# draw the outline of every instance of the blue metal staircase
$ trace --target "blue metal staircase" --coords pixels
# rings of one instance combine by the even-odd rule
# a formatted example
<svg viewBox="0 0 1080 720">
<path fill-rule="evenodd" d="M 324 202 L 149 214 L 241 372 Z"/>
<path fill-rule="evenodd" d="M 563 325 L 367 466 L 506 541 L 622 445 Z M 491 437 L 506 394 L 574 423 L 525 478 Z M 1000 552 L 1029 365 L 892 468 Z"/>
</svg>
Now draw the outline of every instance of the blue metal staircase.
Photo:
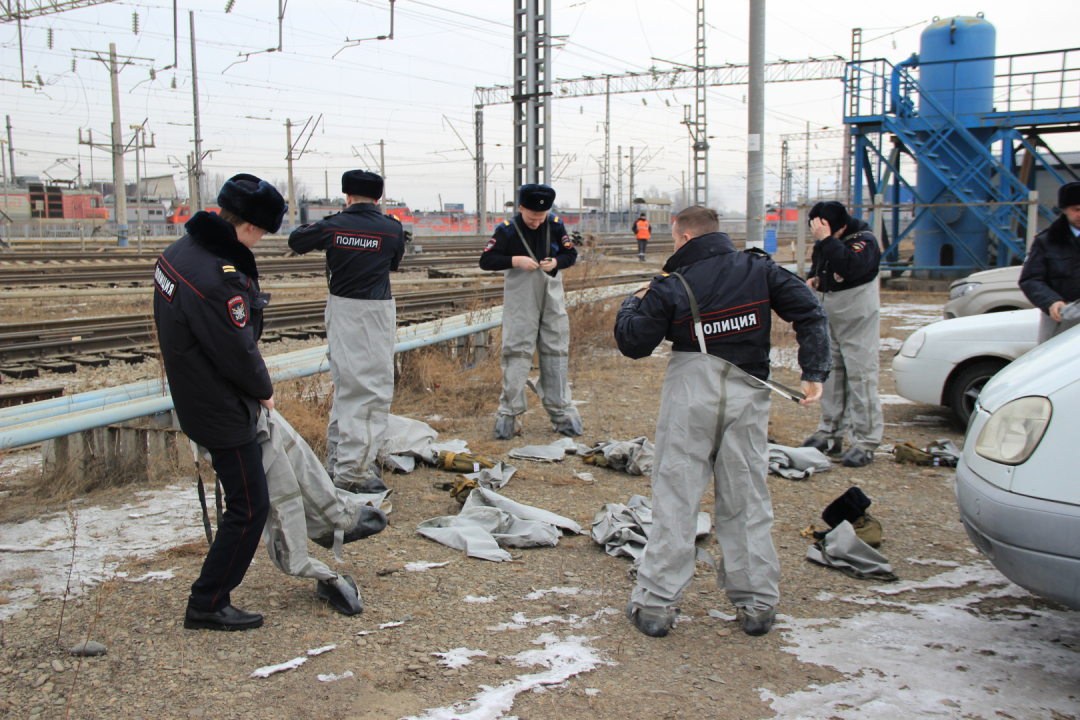
<svg viewBox="0 0 1080 720">
<path fill-rule="evenodd" d="M 882 264 L 897 264 L 900 241 L 913 229 L 932 220 L 967 257 L 957 257 L 957 268 L 985 269 L 988 264 L 1006 265 L 1024 257 L 1030 186 L 1015 171 L 1014 154 L 1022 148 L 1032 154 L 1033 160 L 1060 182 L 1066 182 L 1046 157 L 1016 127 L 1022 125 L 1036 130 L 1041 126 L 1080 130 L 1080 80 L 1071 80 L 1067 97 L 1065 78 L 1069 52 L 1080 58 L 1078 49 L 1044 54 L 1058 56 L 1057 67 L 1062 74 L 1059 103 L 1050 98 L 1047 107 L 1012 109 L 1013 88 L 1007 87 L 1009 108 L 1005 111 L 955 117 L 941 101 L 923 91 L 913 74 L 916 58 L 894 65 L 881 59 L 849 63 L 845 84 L 845 108 L 854 108 L 854 114 L 845 118 L 855 138 L 854 215 L 863 215 L 857 200 L 863 197 L 864 179 L 871 196 L 879 192 L 890 196 L 877 186 L 891 181 L 897 199 L 901 185 L 913 193 L 915 220 L 901 232 L 897 212 L 893 212 L 894 226 Z M 966 244 L 950 226 L 950 215 L 967 209 L 988 229 L 990 263 Z M 901 171 L 901 152 L 910 155 L 922 170 L 932 172 L 943 187 L 934 197 L 923 197 L 916 191 L 914 170 L 908 180 Z M 1048 206 L 1053 202 L 1038 206 L 1041 217 L 1054 220 Z M 1074 107 L 1066 106 L 1073 98 L 1070 85 L 1076 85 Z M 885 137 L 890 136 L 892 148 L 884 147 Z M 995 100 L 1005 91 L 995 86 Z M 1015 76 L 1011 73 L 1004 75 L 1011 84 Z M 971 266 L 958 264 L 964 258 Z"/>
</svg>

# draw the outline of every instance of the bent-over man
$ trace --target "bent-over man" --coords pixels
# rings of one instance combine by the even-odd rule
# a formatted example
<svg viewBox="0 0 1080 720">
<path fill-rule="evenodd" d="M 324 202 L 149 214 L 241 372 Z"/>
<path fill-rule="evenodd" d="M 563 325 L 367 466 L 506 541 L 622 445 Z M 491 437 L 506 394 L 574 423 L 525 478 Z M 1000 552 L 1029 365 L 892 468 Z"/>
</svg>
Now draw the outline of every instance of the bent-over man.
<svg viewBox="0 0 1080 720">
<path fill-rule="evenodd" d="M 716 212 L 696 205 L 677 214 L 672 229 L 675 251 L 664 266 L 664 274 L 624 301 L 616 318 L 615 335 L 621 353 L 635 359 L 648 357 L 665 338 L 673 342 L 660 402 L 652 480 L 653 523 L 626 614 L 640 631 L 651 636 L 666 636 L 679 612 L 676 605 L 695 574 L 695 515 L 711 478 L 715 489 L 715 532 L 723 555 L 717 582 L 741 613 L 743 630 L 750 635 L 765 635 L 772 625 L 778 600 L 779 563 L 770 534 L 774 516 L 766 480 L 768 464 L 767 433 L 771 391 L 760 381 L 769 378 L 771 312 L 795 325 L 805 405 L 818 400 L 830 366 L 827 317 L 819 302 L 800 279 L 773 263 L 764 253 L 738 252 L 727 235 L 720 232 Z"/>
<path fill-rule="evenodd" d="M 1060 186 L 1058 196 L 1058 206 L 1063 213 L 1047 229 L 1037 235 L 1028 253 L 1019 282 L 1020 287 L 1029 300 L 1042 311 L 1038 339 L 1040 344 L 1080 323 L 1080 282 L 1080 182 L 1073 182 Z"/>
</svg>

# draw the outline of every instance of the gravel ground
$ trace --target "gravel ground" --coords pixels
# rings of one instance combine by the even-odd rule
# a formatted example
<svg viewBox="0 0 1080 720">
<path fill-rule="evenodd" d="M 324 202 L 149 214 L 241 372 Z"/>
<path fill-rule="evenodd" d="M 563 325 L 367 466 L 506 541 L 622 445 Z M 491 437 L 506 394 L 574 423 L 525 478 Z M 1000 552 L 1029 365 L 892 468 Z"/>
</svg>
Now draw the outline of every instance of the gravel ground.
<svg viewBox="0 0 1080 720">
<path fill-rule="evenodd" d="M 392 522 L 383 534 L 346 547 L 346 570 L 357 580 L 368 608 L 361 617 L 344 618 L 316 601 L 313 582 L 282 576 L 260 552 L 233 601 L 267 616 L 262 630 L 233 634 L 185 631 L 181 626 L 188 585 L 198 572 L 205 546 L 201 541 L 170 549 L 126 568 L 131 576 L 170 569 L 175 578 L 143 583 L 105 582 L 71 603 L 50 599 L 0 625 L 0 718 L 296 718 L 388 720 L 467 700 L 478 692 L 545 669 L 521 667 L 509 658 L 557 637 L 572 646 L 574 637 L 587 638 L 593 661 L 571 658 L 573 647 L 550 671 L 580 662 L 589 670 L 545 691 L 519 694 L 510 714 L 523 718 L 772 718 L 762 691 L 780 696 L 834 683 L 844 676 L 829 667 L 798 660 L 780 629 L 762 638 L 748 638 L 734 622 L 708 616 L 709 610 L 734 611 L 702 563 L 681 605 L 684 621 L 665 640 L 643 637 L 620 614 L 633 585 L 626 575 L 629 561 L 608 556 L 585 535 L 564 537 L 556 548 L 514 551 L 514 563 L 476 561 L 416 534 L 417 522 L 456 511 L 457 505 L 432 484 L 449 479 L 449 473 L 423 468 L 394 478 Z M 835 466 L 803 483 L 770 476 L 776 519 L 773 535 L 782 565 L 780 612 L 789 618 L 822 618 L 826 624 L 878 609 L 843 601 L 870 592 L 872 586 L 805 561 L 808 540 L 800 534 L 829 502 L 853 484 L 864 488 L 884 529 L 883 551 L 903 580 L 926 580 L 950 565 L 979 562 L 958 521 L 952 493 L 953 470 L 900 466 L 881 453 L 876 463 L 860 470 Z M 633 363 L 608 347 L 576 360 L 571 374 L 589 442 L 653 435 L 667 353 Z M 516 463 L 521 470 L 501 492 L 512 499 L 566 515 L 586 528 L 603 504 L 649 494 L 648 480 L 585 465 L 576 457 L 557 464 Z M 496 461 L 513 447 L 557 440 L 536 409 L 525 416 L 525 436 L 509 443 L 490 439 L 495 396 L 484 399 L 482 413 L 434 420 L 442 438 L 465 438 L 474 452 Z M 943 297 L 884 294 L 882 363 L 882 395 L 895 395 L 888 361 L 911 328 L 939 317 Z M 944 409 L 894 401 L 885 405 L 885 444 L 962 438 Z M 781 444 L 798 445 L 816 426 L 818 411 L 777 399 L 772 408 L 770 435 Z M 148 364 L 79 371 L 86 388 L 148 376 L 157 366 Z M 250 677 L 254 669 L 287 661 L 331 644 L 337 648 L 310 658 L 302 667 L 264 679 Z M 108 645 L 109 654 L 78 663 L 62 649 L 88 637 Z M 448 670 L 432 655 L 458 647 L 484 651 L 468 665 Z M 505 632 L 490 630 L 518 613 L 529 619 L 557 616 L 558 620 Z M 430 420 L 431 411 L 413 396 L 395 403 L 395 411 Z M 777 330 L 777 366 L 790 362 L 791 333 Z M 963 589 L 921 590 L 920 603 L 959 596 Z M 423 572 L 405 572 L 405 562 L 449 563 Z M 780 368 L 776 377 L 787 385 L 798 382 L 796 373 Z M 347 672 L 354 676 L 322 683 L 316 676 Z M 312 545 L 313 554 L 333 565 L 331 553 Z M 596 482 L 584 484 L 574 473 L 591 471 Z M 974 717 L 942 705 L 946 717 Z M 284 340 L 272 352 L 306 345 Z M 554 588 L 575 588 L 562 594 L 535 592 Z M 1029 598 L 1032 611 L 1049 604 Z M 700 545 L 716 552 L 711 536 Z M 463 602 L 468 595 L 491 602 Z M 712 507 L 711 491 L 701 508 Z"/>
</svg>

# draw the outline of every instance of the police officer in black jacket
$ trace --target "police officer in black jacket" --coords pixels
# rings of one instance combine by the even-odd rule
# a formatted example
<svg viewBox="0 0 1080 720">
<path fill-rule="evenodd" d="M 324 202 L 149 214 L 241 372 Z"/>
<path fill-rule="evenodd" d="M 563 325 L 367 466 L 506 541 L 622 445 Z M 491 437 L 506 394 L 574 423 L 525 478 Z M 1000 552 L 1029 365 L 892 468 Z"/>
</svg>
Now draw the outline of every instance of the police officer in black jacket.
<svg viewBox="0 0 1080 720">
<path fill-rule="evenodd" d="M 373 464 L 385 438 L 393 392 L 393 361 L 397 315 L 388 272 L 397 271 L 405 250 L 403 227 L 397 219 L 383 214 L 376 203 L 383 193 L 384 181 L 378 174 L 354 169 L 343 174 L 341 184 L 349 205 L 344 211 L 294 230 L 289 239 L 290 248 L 301 255 L 313 250 L 325 250 L 330 292 L 325 313 L 329 350 L 328 355 L 335 396 L 327 430 L 327 469 L 338 487 L 364 493 L 382 492 L 388 489 L 375 472 Z"/>
<path fill-rule="evenodd" d="M 665 338 L 673 343 L 660 403 L 652 480 L 653 525 L 626 613 L 638 629 L 649 636 L 665 636 L 678 615 L 675 605 L 693 579 L 695 560 L 695 517 L 710 478 L 715 477 L 715 530 L 723 555 L 718 583 L 741 612 L 744 632 L 755 636 L 771 629 L 778 599 L 779 564 L 770 533 L 774 517 L 766 478 L 768 466 L 767 435 L 770 392 L 758 379 L 768 379 L 772 311 L 795 326 L 806 405 L 819 399 L 830 365 L 828 323 L 820 303 L 798 277 L 774 264 L 765 254 L 738 252 L 726 234 L 720 232 L 716 212 L 696 205 L 681 211 L 672 224 L 675 252 L 664 265 L 664 274 L 624 301 L 616 318 L 615 335 L 621 353 L 635 359 L 648 357 Z M 702 337 L 694 328 L 697 313 L 701 319 Z"/>
<path fill-rule="evenodd" d="M 269 296 L 260 292 L 256 262 L 251 250 L 265 233 L 278 231 L 287 205 L 274 186 L 250 174 L 238 174 L 225 183 L 218 197 L 219 215 L 198 211 L 185 226 L 188 233 L 165 250 L 155 268 L 154 315 L 164 364 L 181 429 L 194 442 L 208 449 L 225 494 L 226 510 L 199 577 L 192 586 L 184 626 L 189 629 L 246 630 L 262 626 L 263 616 L 232 607 L 230 592 L 240 584 L 256 550 L 270 506 L 256 427 L 260 406 L 273 409 L 273 386 L 257 345 Z"/>
<path fill-rule="evenodd" d="M 828 313 L 833 363 L 830 376 L 824 387 L 818 430 L 802 443 L 832 455 L 842 455 L 843 466 L 862 467 L 873 461 L 874 452 L 882 440 L 884 424 L 878 388 L 880 341 L 879 312 L 880 304 L 878 279 L 880 258 L 879 244 L 864 221 L 851 218 L 841 202 L 818 202 L 809 213 L 811 231 L 817 240 L 812 251 L 812 264 L 807 285 L 821 294 L 822 303 Z M 843 454 L 843 439 L 851 433 L 851 448 Z"/>
<path fill-rule="evenodd" d="M 542 403 L 556 432 L 569 436 L 582 435 L 583 429 L 580 414 L 572 403 L 567 374 L 570 331 L 560 271 L 576 264 L 577 253 L 560 217 L 551 213 L 557 192 L 550 186 L 530 183 L 521 186 L 518 192 L 519 213 L 496 228 L 479 259 L 481 270 L 504 272 L 504 298 L 502 324 L 502 391 L 495 419 L 494 436 L 504 441 L 520 433 L 519 417 L 527 410 L 525 390 L 534 351 L 539 354 Z"/>
<path fill-rule="evenodd" d="M 1028 253 L 1019 281 L 1021 289 L 1032 303 L 1042 310 L 1038 341 L 1041 343 L 1080 323 L 1080 310 L 1074 304 L 1070 310 L 1066 307 L 1080 299 L 1080 182 L 1072 182 L 1061 186 L 1058 195 L 1058 206 L 1063 212 L 1046 230 L 1037 235 Z"/>
</svg>

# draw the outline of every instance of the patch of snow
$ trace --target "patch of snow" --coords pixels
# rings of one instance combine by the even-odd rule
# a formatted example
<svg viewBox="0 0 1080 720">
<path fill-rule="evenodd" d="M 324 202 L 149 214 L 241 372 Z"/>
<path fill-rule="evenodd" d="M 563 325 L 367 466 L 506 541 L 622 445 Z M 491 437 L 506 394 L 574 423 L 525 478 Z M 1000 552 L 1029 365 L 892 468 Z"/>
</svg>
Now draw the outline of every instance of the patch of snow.
<svg viewBox="0 0 1080 720">
<path fill-rule="evenodd" d="M 547 595 L 553 594 L 571 596 L 576 596 L 583 593 L 579 587 L 554 587 L 544 590 L 535 590 L 522 598 L 528 600 L 537 600 L 542 598 Z M 589 594 L 588 592 L 583 594 Z"/>
<path fill-rule="evenodd" d="M 954 568 L 961 567 L 959 563 L 952 561 L 945 561 L 933 559 L 921 559 L 912 557 L 910 558 L 906 558 L 906 561 L 914 565 L 934 566 L 949 567 Z"/>
<path fill-rule="evenodd" d="M 317 656 L 336 649 L 337 645 L 330 645 L 314 649 L 309 649 L 307 652 L 307 656 L 312 657 Z"/>
<path fill-rule="evenodd" d="M 476 597 L 469 595 L 463 598 L 463 602 L 472 603 L 492 603 L 498 596 L 484 596 Z"/>
<path fill-rule="evenodd" d="M 730 622 L 736 620 L 736 615 L 728 615 L 714 609 L 710 609 L 707 616 L 724 621 Z"/>
<path fill-rule="evenodd" d="M 252 672 L 250 677 L 255 678 L 266 678 L 274 674 L 297 668 L 307 662 L 307 657 L 298 657 L 284 663 L 261 667 Z"/>
<path fill-rule="evenodd" d="M 833 594 L 823 591 L 818 594 L 815 598 L 815 600 L 823 602 L 828 602 L 833 600 L 836 598 Z"/>
<path fill-rule="evenodd" d="M 546 687 L 559 685 L 579 674 L 590 672 L 601 666 L 614 664 L 600 658 L 599 651 L 588 644 L 593 638 L 570 636 L 562 640 L 552 633 L 545 633 L 532 642 L 545 645 L 543 649 L 527 650 L 510 657 L 520 667 L 541 666 L 546 669 L 539 672 L 521 675 L 496 687 L 482 686 L 480 692 L 466 701 L 450 706 L 425 710 L 419 715 L 410 717 L 403 720 L 496 720 L 505 716 L 512 708 L 517 695 Z"/>
<path fill-rule="evenodd" d="M 488 653 L 481 650 L 472 650 L 464 647 L 460 647 L 449 650 L 445 653 L 431 653 L 432 656 L 442 658 L 436 663 L 445 666 L 450 669 L 456 669 L 471 664 L 471 657 L 487 657 Z"/>
<path fill-rule="evenodd" d="M 900 303 L 883 303 L 880 308 L 880 318 L 889 317 L 904 319 L 904 324 L 895 325 L 893 330 L 917 330 L 929 324 L 943 319 L 943 306 L 937 305 Z"/>
<path fill-rule="evenodd" d="M 148 572 L 137 578 L 129 579 L 125 578 L 125 582 L 135 583 L 150 582 L 161 582 L 175 577 L 173 571 L 179 568 L 174 567 L 163 571 L 154 571 Z M 126 573 L 118 573 L 118 575 L 126 575 Z"/>
<path fill-rule="evenodd" d="M 0 622 L 15 613 L 35 606 L 38 596 L 62 597 L 66 590 L 70 596 L 80 596 L 91 586 L 114 578 L 120 565 L 129 559 L 148 559 L 169 548 L 204 537 L 196 487 L 188 485 L 133 493 L 132 503 L 110 508 L 83 504 L 76 506 L 74 542 L 70 518 L 65 512 L 21 522 L 0 524 L 0 545 L 7 551 L 0 567 L 0 580 L 20 592 L 8 592 L 9 602 L 0 607 Z M 153 522 L 129 517 L 132 513 L 155 516 Z M 75 547 L 74 564 L 71 559 L 73 543 Z M 68 584 L 69 567 L 71 571 L 70 590 Z"/>
<path fill-rule="evenodd" d="M 914 404 L 913 402 L 898 395 L 888 394 L 879 394 L 880 402 L 884 405 L 891 405 Z"/>
<path fill-rule="evenodd" d="M 393 622 L 389 622 L 378 625 L 379 630 L 384 629 L 398 627 L 404 625 L 406 621 L 395 621 Z"/>
<path fill-rule="evenodd" d="M 587 697 L 595 697 L 600 693 L 600 689 L 590 688 L 586 688 L 585 693 Z"/>
<path fill-rule="evenodd" d="M 444 567 L 449 564 L 449 561 L 440 563 L 418 562 L 410 562 L 405 564 L 404 569 L 407 572 L 425 572 L 431 568 L 437 568 Z"/>
<path fill-rule="evenodd" d="M 377 631 L 364 630 L 366 631 L 360 631 L 356 633 L 356 636 L 364 636 L 368 635 L 373 634 Z"/>
<path fill-rule="evenodd" d="M 340 675 L 336 674 L 319 674 L 316 676 L 319 682 L 333 682 L 338 680 L 350 678 L 354 676 L 353 671 L 346 671 Z"/>
<path fill-rule="evenodd" d="M 867 611 L 847 619 L 835 619 L 824 624 L 819 620 L 786 619 L 791 629 L 784 631 L 784 639 L 793 646 L 784 649 L 805 662 L 834 668 L 847 677 L 839 682 L 779 696 L 765 689 L 757 690 L 781 720 L 851 720 L 873 716 L 876 720 L 898 720 L 916 717 L 1045 717 L 1080 716 L 1080 663 L 1076 663 L 1076 648 L 1080 646 L 1080 626 L 1073 611 L 1033 610 L 1023 604 L 1012 610 L 979 610 L 979 603 L 990 598 L 1029 596 L 1014 586 L 978 591 L 962 597 L 924 604 L 893 604 L 904 611 Z M 984 586 L 1000 584 L 1005 579 L 982 565 L 961 568 L 899 590 L 959 587 L 974 582 Z"/>
<path fill-rule="evenodd" d="M 880 351 L 898 350 L 902 347 L 904 340 L 888 337 L 882 337 L 880 340 Z"/>
<path fill-rule="evenodd" d="M 1010 585 L 1009 581 L 988 563 L 984 562 L 974 565 L 963 566 L 951 571 L 930 578 L 924 581 L 908 581 L 893 583 L 886 587 L 879 587 L 873 588 L 878 594 L 892 595 L 919 590 L 936 589 L 954 589 L 973 583 L 983 586 L 991 586 Z"/>
</svg>

